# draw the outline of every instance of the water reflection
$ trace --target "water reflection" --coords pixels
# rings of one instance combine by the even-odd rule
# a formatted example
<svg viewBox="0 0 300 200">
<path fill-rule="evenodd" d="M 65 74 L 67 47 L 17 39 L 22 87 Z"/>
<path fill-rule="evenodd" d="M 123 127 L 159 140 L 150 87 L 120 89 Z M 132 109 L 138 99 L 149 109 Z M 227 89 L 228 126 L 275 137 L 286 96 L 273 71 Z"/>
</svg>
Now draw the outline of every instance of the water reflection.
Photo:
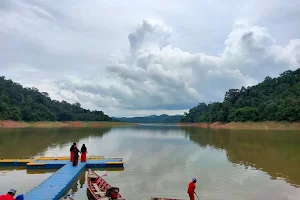
<svg viewBox="0 0 300 200">
<path fill-rule="evenodd" d="M 228 160 L 234 164 L 240 165 L 244 165 L 246 168 L 250 166 L 254 168 L 262 170 L 268 173 L 271 177 L 271 179 L 284 178 L 289 183 L 294 186 L 299 187 L 300 185 L 300 136 L 298 132 L 294 131 L 269 131 L 225 130 L 219 130 L 203 129 L 192 127 L 181 127 L 189 136 L 190 140 L 197 143 L 202 147 L 211 146 L 217 149 L 225 150 Z"/>
<path fill-rule="evenodd" d="M 75 194 L 78 190 L 78 181 L 76 181 L 71 190 L 72 190 L 71 195 Z"/>
<path fill-rule="evenodd" d="M 8 167 L 4 166 L 0 166 L 0 170 L 2 173 L 16 171 L 26 171 L 27 174 L 45 174 L 50 173 L 50 174 L 57 171 L 57 169 L 27 169 L 26 166 L 17 166 L 13 167 L 9 166 Z"/>
<path fill-rule="evenodd" d="M 70 189 L 59 199 L 64 200 L 71 200 L 78 199 L 76 196 L 76 192 L 77 192 L 82 188 L 87 188 L 87 170 L 86 170 L 82 173 L 81 173 L 70 187 Z M 119 168 L 113 167 L 115 168 L 95 168 L 92 170 L 98 171 L 100 176 L 105 173 L 110 172 L 117 172 L 124 171 L 124 168 L 122 167 L 117 167 Z M 89 195 L 91 197 L 93 196 L 87 192 L 87 193 L 87 199 Z"/>
<path fill-rule="evenodd" d="M 73 142 L 79 142 L 81 139 L 91 137 L 89 136 L 101 137 L 105 134 L 111 130 L 111 128 L 56 128 L 58 129 L 42 128 L 35 129 L 29 128 L 24 128 L 22 129 L 4 129 L 0 130 L 0 158 L 4 159 L 31 158 L 38 155 L 42 155 L 48 148 L 51 148 L 63 146 Z"/>
<path fill-rule="evenodd" d="M 82 173 L 81 177 L 79 183 L 80 181 L 80 188 L 82 188 L 85 183 L 86 173 Z"/>
<path fill-rule="evenodd" d="M 72 142 L 83 143 L 87 144 L 89 155 L 102 155 L 106 157 L 123 157 L 125 161 L 125 167 L 114 173 L 110 173 L 104 178 L 113 186 L 121 187 L 120 193 L 127 199 L 148 199 L 152 196 L 162 196 L 187 199 L 186 188 L 191 177 L 195 176 L 199 178 L 198 196 L 202 199 L 230 199 L 234 200 L 247 199 L 281 199 L 288 194 L 300 197 L 300 190 L 289 185 L 300 186 L 300 159 L 297 153 L 300 149 L 300 136 L 297 132 L 267 131 L 236 131 L 203 129 L 191 127 L 159 126 L 144 125 L 136 127 L 123 127 L 99 129 L 31 129 L 8 130 L 0 132 L 0 158 L 27 158 L 43 154 L 47 156 L 58 155 L 67 156 L 69 147 Z M 81 174 L 67 193 L 69 199 L 87 199 L 87 187 L 86 174 Z M 24 173 L 10 173 L 2 175 L 6 181 L 12 184 L 16 175 L 21 176 L 31 185 L 25 187 L 21 190 L 28 190 L 37 185 L 40 179 L 32 182 L 34 174 L 36 178 L 45 177 L 51 172 L 28 171 L 24 178 Z M 284 177 L 286 182 L 270 180 L 267 172 L 273 179 Z M 99 175 L 108 169 L 94 169 Z M 6 190 L 5 185 L 0 184 L 0 189 Z"/>
</svg>

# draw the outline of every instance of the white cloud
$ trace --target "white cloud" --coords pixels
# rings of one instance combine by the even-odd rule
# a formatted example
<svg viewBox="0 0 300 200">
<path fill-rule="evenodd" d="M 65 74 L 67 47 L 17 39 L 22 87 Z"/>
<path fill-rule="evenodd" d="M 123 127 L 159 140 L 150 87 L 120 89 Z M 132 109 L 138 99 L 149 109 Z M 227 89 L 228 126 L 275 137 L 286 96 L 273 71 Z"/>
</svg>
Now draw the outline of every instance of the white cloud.
<svg viewBox="0 0 300 200">
<path fill-rule="evenodd" d="M 145 2 L 107 1 L 100 3 L 96 0 L 75 2 L 66 0 L 57 4 L 33 0 L 23 1 L 13 1 L 3 0 L 0 4 L 0 64 L 1 74 L 26 86 L 33 86 L 49 93 L 50 97 L 60 100 L 64 99 L 71 102 L 79 101 L 86 108 L 99 109 L 112 116 L 129 116 L 167 113 L 172 114 L 182 113 L 202 101 L 222 101 L 227 89 L 253 85 L 261 81 L 267 76 L 277 76 L 284 71 L 300 67 L 300 41 L 297 34 L 300 30 L 298 6 L 299 2 L 293 0 L 289 5 L 279 0 L 265 3 L 272 4 L 272 10 L 257 1 L 252 1 L 241 3 L 235 0 L 231 0 L 224 4 L 204 2 L 200 3 L 195 0 L 163 2 L 156 0 L 145 6 Z M 211 14 L 212 9 L 217 12 Z"/>
<path fill-rule="evenodd" d="M 251 26 L 243 22 L 239 22 L 235 24 L 225 43 L 225 48 L 220 56 L 212 56 L 201 53 L 194 54 L 183 51 L 171 45 L 167 41 L 171 35 L 170 30 L 159 24 L 151 24 L 145 20 L 137 28 L 135 32 L 129 34 L 130 48 L 129 53 L 111 60 L 107 67 L 110 77 L 114 81 L 98 82 L 102 77 L 96 78 L 95 80 L 78 82 L 66 81 L 66 87 L 59 87 L 68 91 L 71 87 L 73 92 L 82 91 L 86 92 L 85 98 L 94 96 L 98 98 L 97 104 L 107 106 L 112 105 L 121 109 L 157 109 L 182 110 L 190 108 L 194 105 L 201 101 L 207 102 L 211 100 L 216 101 L 221 101 L 226 91 L 231 88 L 238 88 L 255 84 L 262 80 L 267 76 L 277 76 L 285 70 L 298 68 L 300 65 L 297 61 L 297 55 L 299 55 L 300 40 L 293 40 L 287 45 L 282 47 L 276 45 L 275 39 L 269 34 L 267 29 L 263 27 Z M 114 97 L 109 101 L 105 100 Z"/>
</svg>

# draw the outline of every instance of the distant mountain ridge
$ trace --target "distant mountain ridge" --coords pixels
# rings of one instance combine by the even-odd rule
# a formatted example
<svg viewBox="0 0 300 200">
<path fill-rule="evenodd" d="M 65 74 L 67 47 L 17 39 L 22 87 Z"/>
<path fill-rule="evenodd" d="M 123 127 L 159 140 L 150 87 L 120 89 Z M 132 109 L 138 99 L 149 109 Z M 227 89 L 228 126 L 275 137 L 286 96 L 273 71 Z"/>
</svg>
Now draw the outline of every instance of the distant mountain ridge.
<svg viewBox="0 0 300 200">
<path fill-rule="evenodd" d="M 183 115 L 174 115 L 170 116 L 170 115 L 163 114 L 158 116 L 157 115 L 153 115 L 141 117 L 112 117 L 113 120 L 116 121 L 134 123 L 179 123 Z"/>
</svg>

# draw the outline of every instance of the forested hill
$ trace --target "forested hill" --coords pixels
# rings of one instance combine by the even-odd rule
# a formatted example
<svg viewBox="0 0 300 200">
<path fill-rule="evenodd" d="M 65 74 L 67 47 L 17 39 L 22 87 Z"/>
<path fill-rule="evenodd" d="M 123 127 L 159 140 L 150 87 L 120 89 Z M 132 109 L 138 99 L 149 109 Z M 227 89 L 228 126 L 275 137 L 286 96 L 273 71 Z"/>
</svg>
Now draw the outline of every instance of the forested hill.
<svg viewBox="0 0 300 200">
<path fill-rule="evenodd" d="M 112 118 L 115 120 L 122 122 L 139 123 L 179 123 L 181 118 L 184 116 L 180 115 L 176 115 L 172 116 L 167 115 L 163 114 L 165 115 L 159 115 L 161 116 L 154 115 L 142 117 L 134 117 L 128 118 L 124 117 L 120 118 Z"/>
<path fill-rule="evenodd" d="M 238 121 L 242 122 L 247 121 L 300 121 L 300 69 L 293 71 L 290 70 L 286 71 L 276 78 L 266 77 L 263 82 L 251 87 L 243 87 L 240 89 L 230 89 L 225 95 L 224 102 L 216 102 L 209 104 L 201 103 L 197 106 L 189 110 L 189 112 L 184 114 L 184 116 L 181 120 L 181 122 L 214 122 L 218 121 L 225 122 Z"/>
<path fill-rule="evenodd" d="M 85 109 L 83 109 L 79 103 L 71 104 L 65 101 L 60 102 L 55 100 L 51 100 L 47 93 L 43 92 L 39 92 L 37 88 L 25 88 L 21 85 L 10 80 L 6 80 L 5 77 L 0 77 L 0 120 L 12 120 L 35 121 L 111 121 L 112 119 L 101 111 L 92 111 Z"/>
</svg>

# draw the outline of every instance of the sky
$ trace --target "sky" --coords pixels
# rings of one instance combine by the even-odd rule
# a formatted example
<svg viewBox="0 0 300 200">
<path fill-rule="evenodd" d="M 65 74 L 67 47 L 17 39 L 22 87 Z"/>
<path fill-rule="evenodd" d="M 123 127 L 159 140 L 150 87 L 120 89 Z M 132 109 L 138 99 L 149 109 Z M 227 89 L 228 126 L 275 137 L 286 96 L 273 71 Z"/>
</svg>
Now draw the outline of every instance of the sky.
<svg viewBox="0 0 300 200">
<path fill-rule="evenodd" d="M 229 0 L 225 2 L 218 0 L 207 1 L 197 0 L 155 0 L 151 1 L 139 0 L 86 0 L 78 1 L 66 0 L 62 1 L 44 0 L 0 0 L 0 75 L 19 83 L 26 87 L 35 87 L 42 92 L 47 92 L 52 99 L 65 100 L 71 103 L 79 102 L 83 108 L 102 111 L 110 116 L 143 116 L 155 114 L 182 114 L 201 102 L 223 101 L 225 92 L 230 89 L 251 86 L 263 81 L 266 76 L 276 77 L 286 70 L 294 70 L 300 67 L 300 0 L 268 0 L 264 1 L 252 0 Z"/>
</svg>

